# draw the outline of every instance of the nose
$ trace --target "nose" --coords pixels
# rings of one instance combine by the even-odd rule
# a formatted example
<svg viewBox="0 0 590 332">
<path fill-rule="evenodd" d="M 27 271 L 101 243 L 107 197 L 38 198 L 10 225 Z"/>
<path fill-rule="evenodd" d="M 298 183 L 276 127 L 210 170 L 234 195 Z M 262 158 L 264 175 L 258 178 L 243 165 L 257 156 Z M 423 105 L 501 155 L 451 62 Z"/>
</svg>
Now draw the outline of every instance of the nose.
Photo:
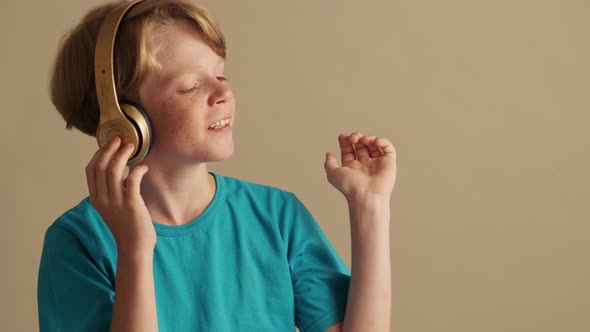
<svg viewBox="0 0 590 332">
<path fill-rule="evenodd" d="M 209 105 L 214 106 L 225 103 L 229 101 L 233 98 L 233 93 L 231 88 L 227 81 L 221 80 L 216 80 L 213 84 L 213 88 L 210 95 L 209 100 Z"/>
</svg>

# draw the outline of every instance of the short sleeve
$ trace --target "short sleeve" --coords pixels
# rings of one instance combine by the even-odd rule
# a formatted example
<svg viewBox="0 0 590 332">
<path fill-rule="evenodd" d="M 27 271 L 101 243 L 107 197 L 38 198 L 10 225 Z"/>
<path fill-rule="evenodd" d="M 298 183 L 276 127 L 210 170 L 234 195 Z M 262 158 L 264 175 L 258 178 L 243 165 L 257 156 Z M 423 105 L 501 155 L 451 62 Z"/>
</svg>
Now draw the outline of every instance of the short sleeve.
<svg viewBox="0 0 590 332">
<path fill-rule="evenodd" d="M 37 295 L 39 322 L 39 328 L 40 332 L 69 331 L 109 331 L 114 301 L 114 288 L 108 277 L 97 268 L 87 250 L 73 233 L 66 229 L 54 224 L 48 228 L 45 234 L 38 275 L 38 284 Z"/>
<path fill-rule="evenodd" d="M 322 332 L 336 323 L 344 320 L 347 299 L 351 272 L 331 244 L 318 223 L 308 210 L 295 194 L 291 193 L 290 200 L 287 208 L 290 218 L 286 218 L 292 223 L 288 231 L 288 248 L 287 252 L 294 293 L 295 311 L 295 322 L 301 332 Z"/>
</svg>

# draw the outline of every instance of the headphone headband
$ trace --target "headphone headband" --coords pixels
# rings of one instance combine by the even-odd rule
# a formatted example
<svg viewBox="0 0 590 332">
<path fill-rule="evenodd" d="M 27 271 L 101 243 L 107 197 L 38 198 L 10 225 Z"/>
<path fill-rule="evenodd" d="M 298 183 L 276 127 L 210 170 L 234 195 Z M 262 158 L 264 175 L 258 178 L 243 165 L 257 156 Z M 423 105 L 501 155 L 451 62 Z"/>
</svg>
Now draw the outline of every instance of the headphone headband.
<svg viewBox="0 0 590 332">
<path fill-rule="evenodd" d="M 150 149 L 152 141 L 150 121 L 144 111 L 137 105 L 122 100 L 119 104 L 115 83 L 114 62 L 114 49 L 118 28 L 126 13 L 136 4 L 143 0 L 135 0 L 133 1 L 125 1 L 118 4 L 107 14 L 103 21 L 98 33 L 95 50 L 95 75 L 96 91 L 100 114 L 100 118 L 96 133 L 96 137 L 98 144 L 101 148 L 109 142 L 113 137 L 120 136 L 125 142 L 133 144 L 134 150 L 127 164 L 129 166 L 137 164 L 146 156 Z"/>
<path fill-rule="evenodd" d="M 143 0 L 134 0 L 136 1 L 123 2 L 115 7 L 106 17 L 103 22 L 98 34 L 95 50 L 95 75 L 97 95 L 99 105 L 101 112 L 101 123 L 116 119 L 124 116 L 118 104 L 117 92 L 116 91 L 114 73 L 114 47 L 118 28 L 125 14 L 136 4 Z"/>
</svg>

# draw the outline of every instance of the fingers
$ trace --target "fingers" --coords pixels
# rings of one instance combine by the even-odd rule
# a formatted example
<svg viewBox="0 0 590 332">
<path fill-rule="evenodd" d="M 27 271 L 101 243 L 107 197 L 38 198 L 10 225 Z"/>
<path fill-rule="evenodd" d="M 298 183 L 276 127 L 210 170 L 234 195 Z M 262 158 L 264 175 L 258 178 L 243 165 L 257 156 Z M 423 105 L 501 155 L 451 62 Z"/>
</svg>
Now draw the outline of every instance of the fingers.
<svg viewBox="0 0 590 332">
<path fill-rule="evenodd" d="M 356 152 L 356 158 L 357 160 L 366 159 L 370 158 L 369 150 L 366 144 L 366 140 L 364 135 L 360 133 L 356 132 L 349 136 L 350 142 L 353 146 Z"/>
<path fill-rule="evenodd" d="M 119 146 L 121 142 L 119 137 L 115 137 L 105 146 L 100 150 L 102 150 L 96 162 L 95 169 L 95 180 L 96 192 L 97 200 L 105 202 L 108 201 L 110 191 L 109 188 L 107 175 L 107 171 L 112 161 L 113 157 Z"/>
<path fill-rule="evenodd" d="M 94 168 L 97 160 L 99 159 L 101 149 L 98 149 L 93 156 L 87 165 L 85 169 L 90 198 L 91 198 L 91 203 L 96 203 L 92 201 L 95 200 L 96 196 L 96 187 L 95 172 Z"/>
<path fill-rule="evenodd" d="M 349 135 L 339 135 L 339 141 L 342 152 L 342 163 L 356 159 L 357 160 L 363 159 L 371 157 L 368 147 L 367 137 L 360 133 L 356 132 Z"/>
<path fill-rule="evenodd" d="M 330 153 L 329 152 L 325 154 L 324 167 L 326 171 L 333 169 L 338 168 L 338 164 L 335 157 Z"/>
<path fill-rule="evenodd" d="M 133 144 L 127 143 L 120 148 L 112 161 L 109 165 L 109 168 L 107 176 L 108 180 L 109 194 L 116 202 L 122 202 L 123 196 L 122 192 L 123 188 L 123 174 L 128 160 L 133 151 Z"/>
<path fill-rule="evenodd" d="M 126 188 L 125 193 L 126 197 L 125 197 L 128 202 L 135 202 L 142 199 L 140 192 L 140 187 L 141 181 L 143 177 L 148 170 L 148 165 L 141 165 L 133 168 L 130 172 L 126 180 L 125 185 Z"/>
<path fill-rule="evenodd" d="M 108 146 L 113 144 L 113 141 L 110 141 L 107 145 L 102 147 L 97 150 L 90 161 L 87 165 L 85 169 L 91 202 L 92 204 L 96 206 L 99 200 L 99 196 L 103 196 L 102 194 L 104 185 L 99 185 L 99 182 L 97 178 L 96 169 L 97 165 L 101 159 L 104 151 Z"/>
<path fill-rule="evenodd" d="M 349 135 L 343 134 L 338 136 L 340 146 L 342 155 L 342 163 L 356 159 L 357 160 L 372 158 L 377 158 L 383 156 L 390 155 L 395 158 L 395 150 L 391 142 L 387 139 L 374 136 L 365 136 L 357 131 Z"/>
<path fill-rule="evenodd" d="M 375 145 L 379 147 L 382 151 L 384 156 L 390 156 L 394 158 L 395 160 L 396 156 L 396 153 L 395 149 L 393 145 L 388 139 L 384 138 L 376 138 L 375 141 Z"/>
<path fill-rule="evenodd" d="M 123 178 L 125 168 L 130 156 L 134 150 L 132 144 L 122 144 L 119 137 L 115 137 L 96 152 L 86 167 L 86 174 L 90 194 L 91 202 L 96 208 L 107 208 L 115 204 L 128 204 L 128 206 L 136 206 L 138 201 L 142 201 L 140 193 L 140 184 L 141 180 L 148 169 L 146 165 L 138 166 L 133 169 L 125 181 Z"/>
<path fill-rule="evenodd" d="M 375 141 L 376 137 L 374 136 L 364 136 L 360 141 L 367 147 L 369 155 L 371 158 L 375 158 L 383 156 L 383 154 L 381 148 L 375 144 Z"/>
<path fill-rule="evenodd" d="M 356 159 L 356 155 L 355 154 L 353 145 L 351 144 L 349 140 L 349 136 L 345 134 L 342 134 L 338 136 L 338 137 L 341 153 L 341 161 L 343 166 L 345 162 L 348 162 Z"/>
</svg>

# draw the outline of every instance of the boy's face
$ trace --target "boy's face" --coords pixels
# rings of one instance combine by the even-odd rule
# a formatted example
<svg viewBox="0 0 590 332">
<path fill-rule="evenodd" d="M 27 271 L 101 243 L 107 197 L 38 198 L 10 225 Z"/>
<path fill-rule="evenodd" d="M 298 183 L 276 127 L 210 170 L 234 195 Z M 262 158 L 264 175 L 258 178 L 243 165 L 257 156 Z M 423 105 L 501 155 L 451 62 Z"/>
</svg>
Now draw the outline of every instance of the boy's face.
<svg viewBox="0 0 590 332">
<path fill-rule="evenodd" d="M 139 93 L 141 102 L 152 123 L 153 137 L 153 145 L 146 159 L 177 163 L 187 163 L 216 161 L 228 158 L 233 152 L 233 126 L 235 107 L 235 99 L 229 84 L 224 78 L 224 59 L 218 56 L 206 43 L 195 28 L 186 23 L 181 23 L 165 33 L 166 43 L 157 58 L 163 69 L 150 75 L 141 86 Z M 218 121 L 229 117 L 232 122 L 222 130 L 209 130 L 209 126 Z"/>
</svg>

